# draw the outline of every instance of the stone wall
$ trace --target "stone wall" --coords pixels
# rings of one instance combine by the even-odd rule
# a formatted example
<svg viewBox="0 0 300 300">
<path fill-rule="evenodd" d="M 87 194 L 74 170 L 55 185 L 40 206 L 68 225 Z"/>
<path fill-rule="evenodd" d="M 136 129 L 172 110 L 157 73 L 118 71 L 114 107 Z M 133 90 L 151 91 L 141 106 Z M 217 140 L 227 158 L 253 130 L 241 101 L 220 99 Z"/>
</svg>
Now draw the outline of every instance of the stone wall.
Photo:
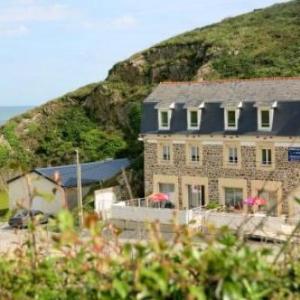
<svg viewBox="0 0 300 300">
<path fill-rule="evenodd" d="M 182 206 L 182 191 L 181 176 L 187 176 L 208 177 L 208 201 L 216 200 L 220 200 L 218 178 L 234 178 L 247 180 L 247 194 L 251 195 L 251 180 L 272 181 L 282 182 L 282 199 L 286 199 L 289 193 L 291 193 L 296 187 L 300 185 L 300 162 L 288 162 L 288 151 L 287 147 L 275 147 L 275 166 L 273 170 L 262 170 L 257 167 L 256 146 L 241 146 L 241 168 L 228 168 L 224 167 L 223 156 L 223 145 L 202 145 L 202 164 L 198 166 L 188 166 L 186 159 L 186 145 L 182 143 L 180 144 L 173 144 L 173 161 L 169 164 L 163 164 L 158 163 L 158 144 L 145 141 L 144 153 L 145 175 L 145 194 L 148 195 L 153 192 L 153 176 L 156 175 L 178 176 L 178 188 L 179 206 Z M 280 210 L 284 213 L 288 213 L 289 205 L 288 201 L 281 200 L 281 206 Z"/>
</svg>

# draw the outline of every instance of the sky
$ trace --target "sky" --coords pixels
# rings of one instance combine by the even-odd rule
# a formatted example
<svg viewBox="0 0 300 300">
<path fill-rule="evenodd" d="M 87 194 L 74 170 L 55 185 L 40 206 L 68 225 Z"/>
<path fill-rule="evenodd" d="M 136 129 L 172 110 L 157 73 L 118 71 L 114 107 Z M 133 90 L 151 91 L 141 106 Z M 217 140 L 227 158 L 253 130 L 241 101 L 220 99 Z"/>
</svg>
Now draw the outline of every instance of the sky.
<svg viewBox="0 0 300 300">
<path fill-rule="evenodd" d="M 133 54 L 174 35 L 219 21 L 223 19 L 283 1 L 277 0 L 155 0 L 148 1 L 138 0 L 0 0 L 0 106 L 20 106 L 27 105 L 34 106 L 38 105 L 88 83 L 95 82 L 105 79 L 108 71 L 116 62 L 126 59 Z"/>
</svg>

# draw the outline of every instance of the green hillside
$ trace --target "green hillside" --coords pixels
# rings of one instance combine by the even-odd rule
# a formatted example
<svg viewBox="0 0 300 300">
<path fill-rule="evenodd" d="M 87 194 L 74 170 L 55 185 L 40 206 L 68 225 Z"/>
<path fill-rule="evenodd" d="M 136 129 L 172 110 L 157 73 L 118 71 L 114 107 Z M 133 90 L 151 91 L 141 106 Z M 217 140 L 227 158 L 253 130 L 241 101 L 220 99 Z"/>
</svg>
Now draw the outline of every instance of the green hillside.
<svg viewBox="0 0 300 300">
<path fill-rule="evenodd" d="M 172 38 L 134 55 L 129 59 L 114 65 L 105 81 L 88 85 L 52 101 L 7 123 L 1 130 L 0 144 L 0 165 L 1 169 L 15 168 L 21 164 L 25 168 L 40 165 L 67 163 L 74 160 L 73 150 L 76 146 L 81 149 L 82 159 L 86 161 L 100 159 L 107 157 L 128 155 L 134 157 L 141 157 L 142 147 L 136 139 L 139 129 L 140 103 L 160 81 L 182 81 L 225 78 L 240 78 L 282 76 L 300 76 L 300 1 L 296 0 L 228 19 L 216 24 L 188 32 Z"/>
</svg>

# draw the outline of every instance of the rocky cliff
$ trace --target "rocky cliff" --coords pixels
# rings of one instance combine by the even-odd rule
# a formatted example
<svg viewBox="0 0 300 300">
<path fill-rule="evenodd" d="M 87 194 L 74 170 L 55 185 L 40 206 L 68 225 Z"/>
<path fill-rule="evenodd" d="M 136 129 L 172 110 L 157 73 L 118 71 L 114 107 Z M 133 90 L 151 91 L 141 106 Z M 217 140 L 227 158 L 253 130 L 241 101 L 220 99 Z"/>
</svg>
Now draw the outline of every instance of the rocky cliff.
<svg viewBox="0 0 300 300">
<path fill-rule="evenodd" d="M 88 85 L 65 95 L 31 111 L 9 122 L 1 129 L 0 166 L 5 169 L 20 164 L 27 168 L 38 165 L 66 163 L 73 160 L 73 150 L 75 146 L 81 149 L 82 159 L 87 161 L 112 156 L 126 155 L 137 157 L 142 153 L 142 148 L 137 142 L 140 112 L 140 103 L 160 81 L 174 81 L 209 80 L 223 78 L 240 78 L 300 75 L 300 1 L 296 0 L 225 20 L 207 27 L 194 30 L 172 38 L 134 55 L 127 60 L 116 64 L 110 71 L 105 81 Z"/>
</svg>

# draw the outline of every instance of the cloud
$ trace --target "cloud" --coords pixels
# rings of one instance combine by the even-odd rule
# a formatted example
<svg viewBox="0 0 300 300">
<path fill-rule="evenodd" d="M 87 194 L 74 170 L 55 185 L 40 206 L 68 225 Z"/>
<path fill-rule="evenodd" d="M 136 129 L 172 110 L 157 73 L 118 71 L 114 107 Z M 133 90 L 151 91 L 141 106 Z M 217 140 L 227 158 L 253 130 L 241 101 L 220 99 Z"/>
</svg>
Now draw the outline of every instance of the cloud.
<svg viewBox="0 0 300 300">
<path fill-rule="evenodd" d="M 42 5 L 36 4 L 36 2 L 32 0 L 20 0 L 23 4 L 6 7 L 1 9 L 0 14 L 0 23 L 36 22 L 40 22 L 55 21 L 64 19 L 68 17 L 71 13 L 69 9 L 66 5 L 57 4 L 47 5 Z"/>
<path fill-rule="evenodd" d="M 10 37 L 23 36 L 28 34 L 29 33 L 29 29 L 26 26 L 22 25 L 16 25 L 18 26 L 10 27 L 4 26 L 0 26 L 0 36 L 3 37 Z"/>
<path fill-rule="evenodd" d="M 128 16 L 128 15 L 126 16 L 122 16 L 114 19 L 110 22 L 113 27 L 119 29 L 128 29 L 135 28 L 138 24 L 138 23 L 137 19 L 132 16 Z"/>
<path fill-rule="evenodd" d="M 118 17 L 109 19 L 101 20 L 91 20 L 83 22 L 82 25 L 85 29 L 92 30 L 112 30 L 110 29 L 119 30 L 126 30 L 136 28 L 139 22 L 138 21 L 135 17 L 128 15 Z"/>
</svg>

